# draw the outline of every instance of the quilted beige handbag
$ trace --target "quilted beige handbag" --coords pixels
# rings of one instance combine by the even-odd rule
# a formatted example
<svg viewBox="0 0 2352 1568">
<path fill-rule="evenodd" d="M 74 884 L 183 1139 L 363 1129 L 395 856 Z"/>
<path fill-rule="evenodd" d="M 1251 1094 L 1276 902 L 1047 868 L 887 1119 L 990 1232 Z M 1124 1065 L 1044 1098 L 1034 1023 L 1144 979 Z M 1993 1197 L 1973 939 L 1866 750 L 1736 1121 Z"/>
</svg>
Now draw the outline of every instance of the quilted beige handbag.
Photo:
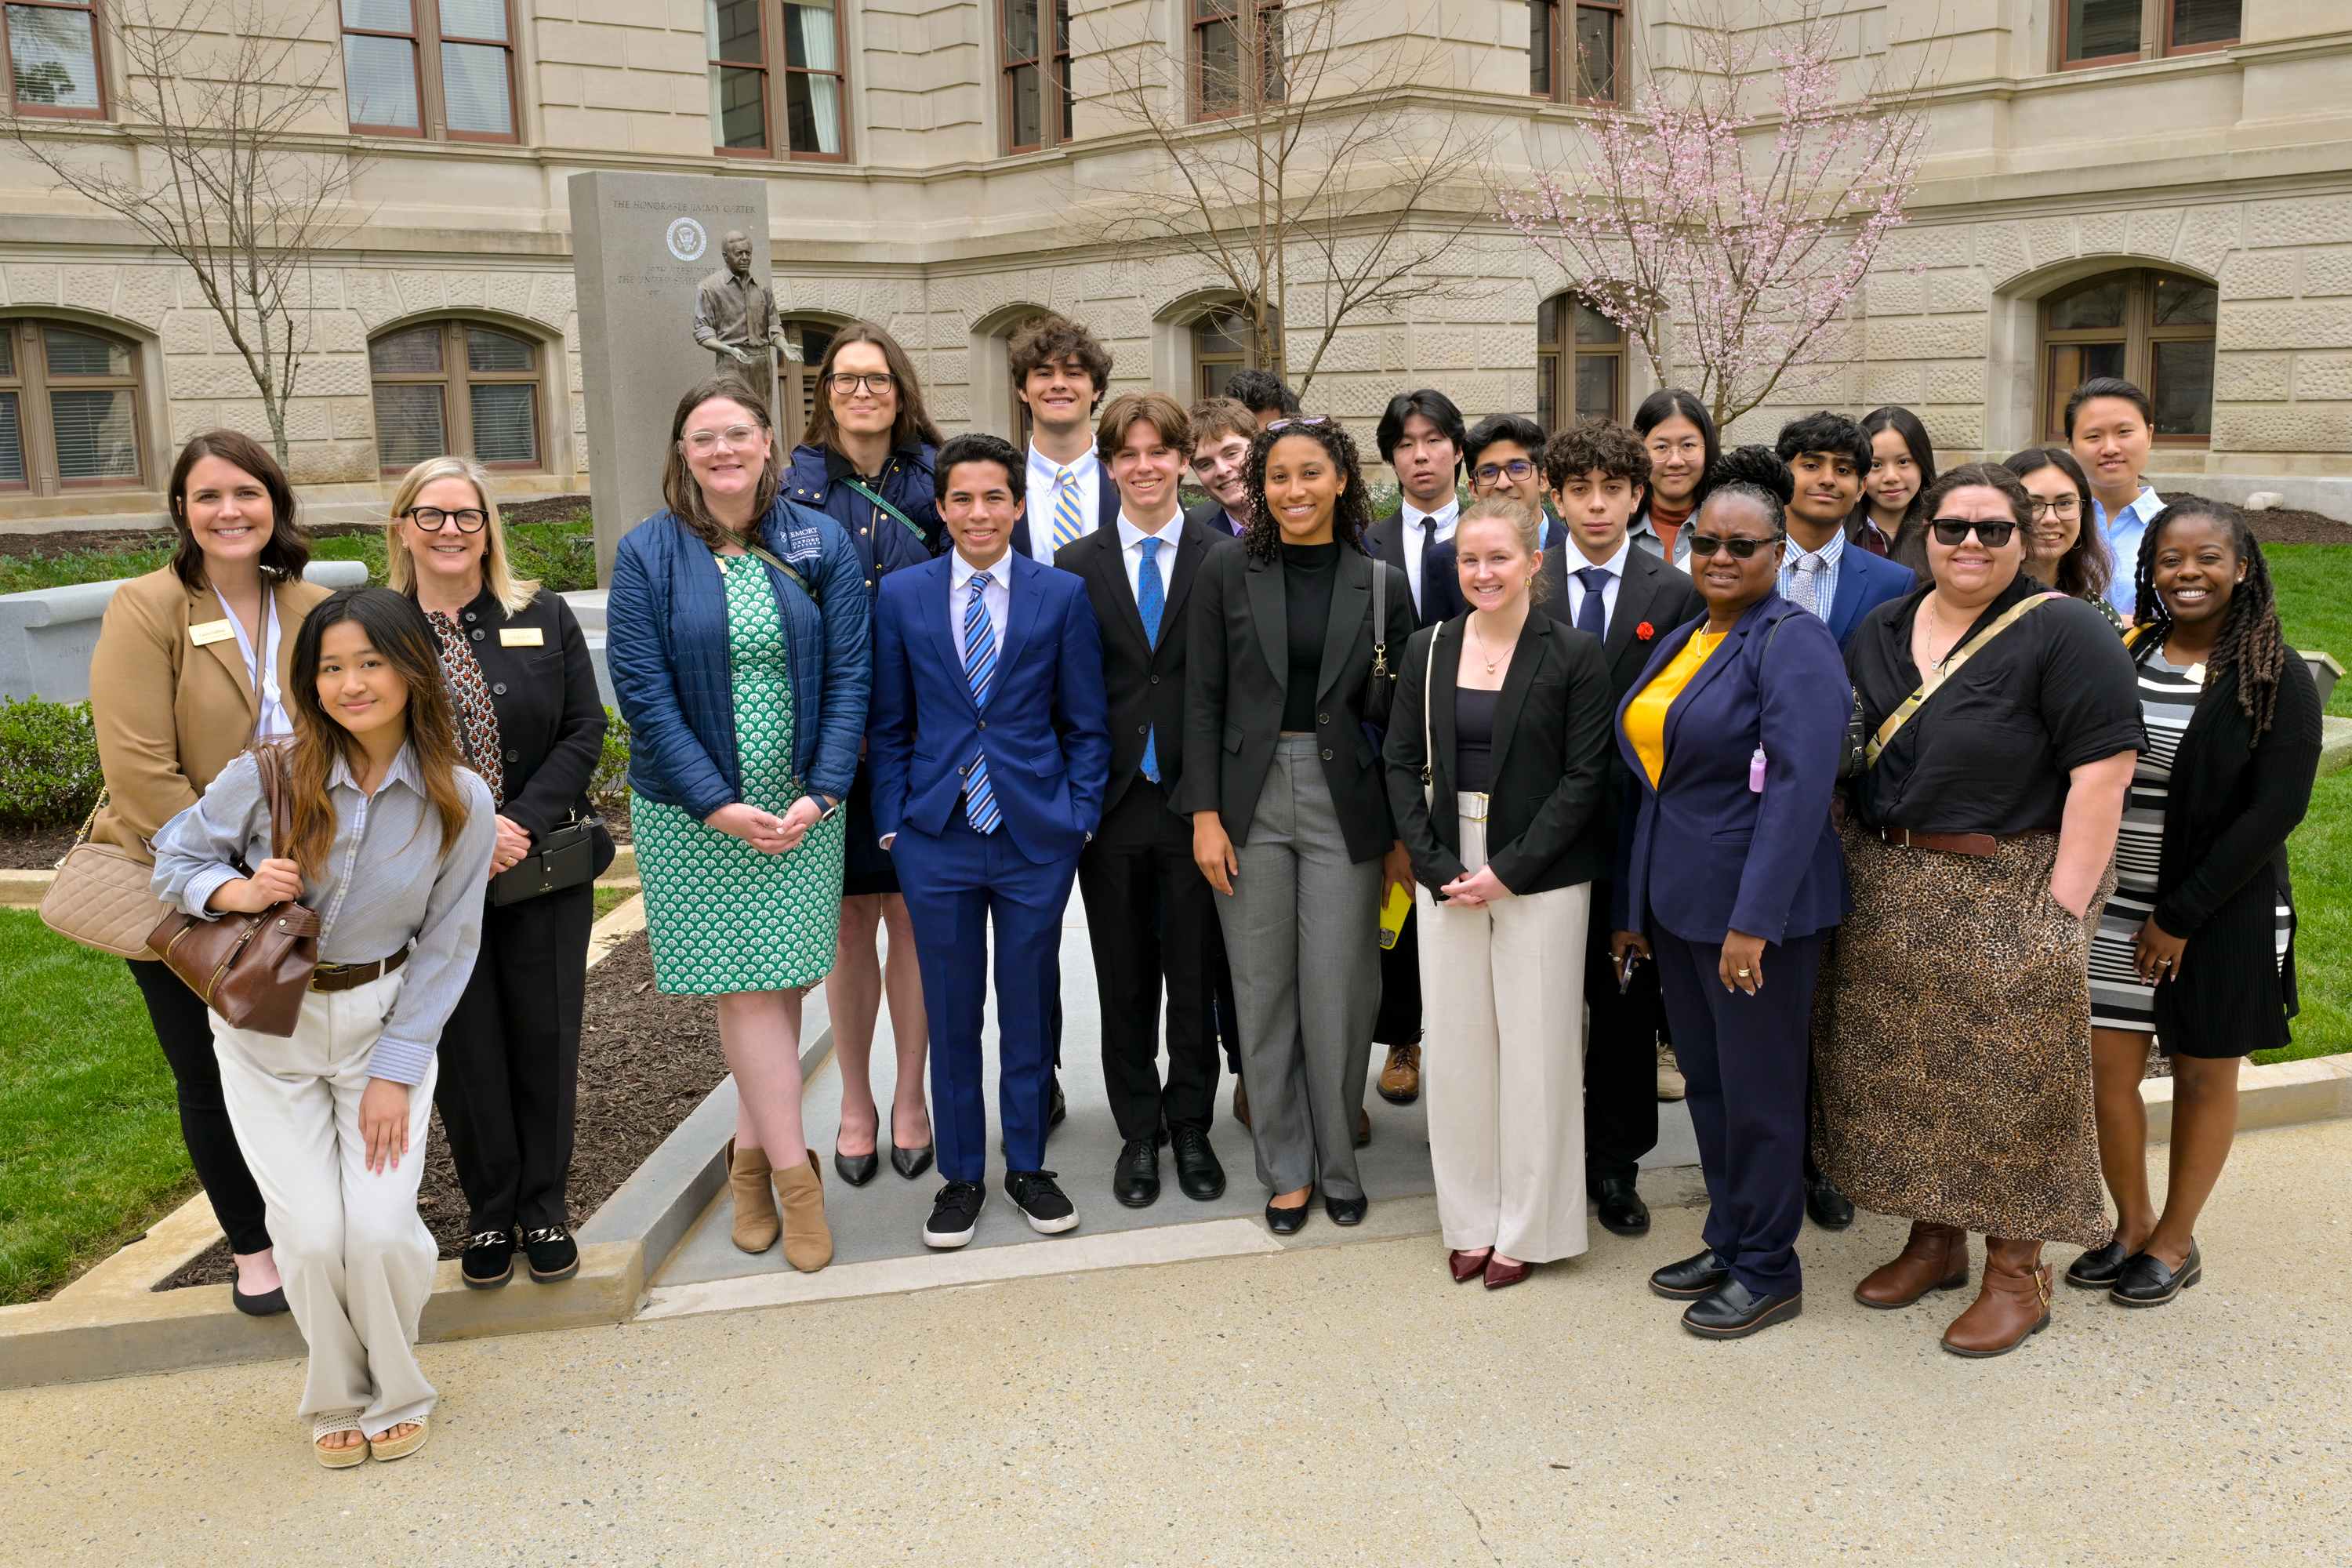
<svg viewBox="0 0 2352 1568">
<path fill-rule="evenodd" d="M 40 903 L 39 917 L 49 929 L 84 946 L 126 959 L 154 961 L 158 956 L 148 945 L 148 938 L 171 910 L 150 892 L 153 868 L 115 845 L 88 841 L 90 829 L 107 797 L 104 792 L 59 865 L 54 883 Z"/>
</svg>

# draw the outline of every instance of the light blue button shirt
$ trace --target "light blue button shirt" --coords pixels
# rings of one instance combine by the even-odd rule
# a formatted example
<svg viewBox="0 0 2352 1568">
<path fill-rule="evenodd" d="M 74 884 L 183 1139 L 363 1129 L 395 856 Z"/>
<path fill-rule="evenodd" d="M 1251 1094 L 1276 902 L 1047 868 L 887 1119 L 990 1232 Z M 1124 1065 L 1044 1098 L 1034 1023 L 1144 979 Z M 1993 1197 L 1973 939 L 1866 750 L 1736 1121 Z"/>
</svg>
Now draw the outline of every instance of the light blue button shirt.
<svg viewBox="0 0 2352 1568">
<path fill-rule="evenodd" d="M 2118 613 L 2129 619 L 2135 613 L 2135 580 L 2137 560 L 2147 524 L 2167 504 L 2152 488 L 2143 488 L 2135 500 L 2110 519 L 2096 500 L 2092 501 L 2093 520 L 2107 544 L 2112 572 L 2105 597 Z"/>
<path fill-rule="evenodd" d="M 1818 616 L 1825 621 L 1835 601 L 1843 554 L 1846 544 L 1845 533 L 1841 526 L 1818 553 L 1820 563 L 1815 575 L 1815 594 Z M 1790 589 L 1795 578 L 1798 559 L 1804 552 L 1792 537 L 1788 541 L 1778 579 L 1778 590 L 1782 596 L 1795 602 Z"/>
</svg>

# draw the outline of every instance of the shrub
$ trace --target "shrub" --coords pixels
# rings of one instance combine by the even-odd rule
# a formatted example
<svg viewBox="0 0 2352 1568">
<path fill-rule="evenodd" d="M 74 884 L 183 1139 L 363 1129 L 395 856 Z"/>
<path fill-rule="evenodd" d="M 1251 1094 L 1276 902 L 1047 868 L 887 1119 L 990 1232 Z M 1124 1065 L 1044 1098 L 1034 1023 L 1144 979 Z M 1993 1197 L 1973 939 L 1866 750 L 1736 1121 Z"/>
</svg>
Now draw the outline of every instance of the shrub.
<svg viewBox="0 0 2352 1568">
<path fill-rule="evenodd" d="M 0 700 L 0 828 L 22 830 L 79 825 L 96 805 L 103 782 L 89 703 L 66 705 L 31 697 L 21 700 Z"/>
<path fill-rule="evenodd" d="M 587 789 L 592 805 L 604 809 L 617 805 L 627 786 L 626 775 L 630 753 L 630 731 L 625 720 L 609 706 L 604 710 L 609 723 L 604 737 L 602 753 Z"/>
</svg>

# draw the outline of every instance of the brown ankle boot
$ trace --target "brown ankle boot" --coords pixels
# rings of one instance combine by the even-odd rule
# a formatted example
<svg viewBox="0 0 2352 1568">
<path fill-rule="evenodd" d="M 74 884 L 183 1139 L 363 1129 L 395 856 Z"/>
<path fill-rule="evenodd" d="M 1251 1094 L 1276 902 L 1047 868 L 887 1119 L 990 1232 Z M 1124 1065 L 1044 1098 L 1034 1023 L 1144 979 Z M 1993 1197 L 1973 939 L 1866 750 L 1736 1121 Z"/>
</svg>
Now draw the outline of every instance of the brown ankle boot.
<svg viewBox="0 0 2352 1568">
<path fill-rule="evenodd" d="M 1973 1358 L 2002 1355 L 2047 1326 L 2051 1319 L 2052 1268 L 2040 1260 L 2042 1242 L 1987 1237 L 1988 1258 L 1979 1297 L 1948 1328 L 1941 1343 L 1954 1353 Z"/>
<path fill-rule="evenodd" d="M 1966 1285 L 1969 1271 L 1967 1233 L 1959 1227 L 1915 1220 L 1906 1245 L 1897 1258 L 1872 1272 L 1854 1289 L 1854 1299 L 1867 1307 L 1894 1310 L 1913 1304 L 1929 1291 L 1956 1289 Z"/>
<path fill-rule="evenodd" d="M 833 1258 L 834 1245 L 824 1215 L 821 1170 L 816 1154 L 811 1152 L 804 1165 L 793 1166 L 773 1172 L 774 1189 L 782 1208 L 782 1248 L 787 1260 L 799 1271 L 813 1272 L 824 1268 Z"/>
<path fill-rule="evenodd" d="M 763 1150 L 744 1150 L 739 1154 L 732 1138 L 726 1144 L 726 1156 L 733 1203 L 732 1244 L 746 1253 L 762 1253 L 774 1244 L 779 1233 L 778 1215 L 770 1185 L 771 1168 Z"/>
</svg>

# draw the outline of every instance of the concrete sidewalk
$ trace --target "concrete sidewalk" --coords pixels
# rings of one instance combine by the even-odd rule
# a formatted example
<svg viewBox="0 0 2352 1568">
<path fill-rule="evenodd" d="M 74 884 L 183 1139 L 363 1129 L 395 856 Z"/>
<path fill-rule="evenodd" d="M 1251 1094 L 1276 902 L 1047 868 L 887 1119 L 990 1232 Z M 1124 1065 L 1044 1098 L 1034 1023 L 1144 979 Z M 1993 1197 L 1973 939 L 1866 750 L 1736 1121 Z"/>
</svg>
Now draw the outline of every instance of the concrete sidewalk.
<svg viewBox="0 0 2352 1568">
<path fill-rule="evenodd" d="M 1796 1324 L 1729 1346 L 1693 1341 L 1641 1286 L 1646 1269 L 1696 1248 L 1699 1210 L 1665 1210 L 1641 1244 L 1596 1234 L 1594 1252 L 1496 1295 L 1446 1282 L 1439 1242 L 1426 1236 L 428 1347 L 423 1360 L 443 1395 L 431 1446 L 412 1460 L 330 1474 L 306 1457 L 295 1362 L 0 1394 L 0 1531 L 15 1561 L 114 1563 L 1813 1563 L 1836 1556 L 1888 1563 L 2341 1562 L 2352 1528 L 2352 1328 L 2340 1195 L 2352 1185 L 2352 1122 L 2247 1134 L 2201 1231 L 2207 1280 L 2171 1309 L 2133 1313 L 2062 1288 L 2053 1328 L 2011 1357 L 1977 1363 L 1943 1355 L 1934 1339 L 1962 1297 L 1885 1314 L 1852 1303 L 1850 1284 L 1900 1245 L 1902 1224 L 1869 1215 L 1844 1235 L 1806 1234 L 1810 1313 Z"/>
</svg>

